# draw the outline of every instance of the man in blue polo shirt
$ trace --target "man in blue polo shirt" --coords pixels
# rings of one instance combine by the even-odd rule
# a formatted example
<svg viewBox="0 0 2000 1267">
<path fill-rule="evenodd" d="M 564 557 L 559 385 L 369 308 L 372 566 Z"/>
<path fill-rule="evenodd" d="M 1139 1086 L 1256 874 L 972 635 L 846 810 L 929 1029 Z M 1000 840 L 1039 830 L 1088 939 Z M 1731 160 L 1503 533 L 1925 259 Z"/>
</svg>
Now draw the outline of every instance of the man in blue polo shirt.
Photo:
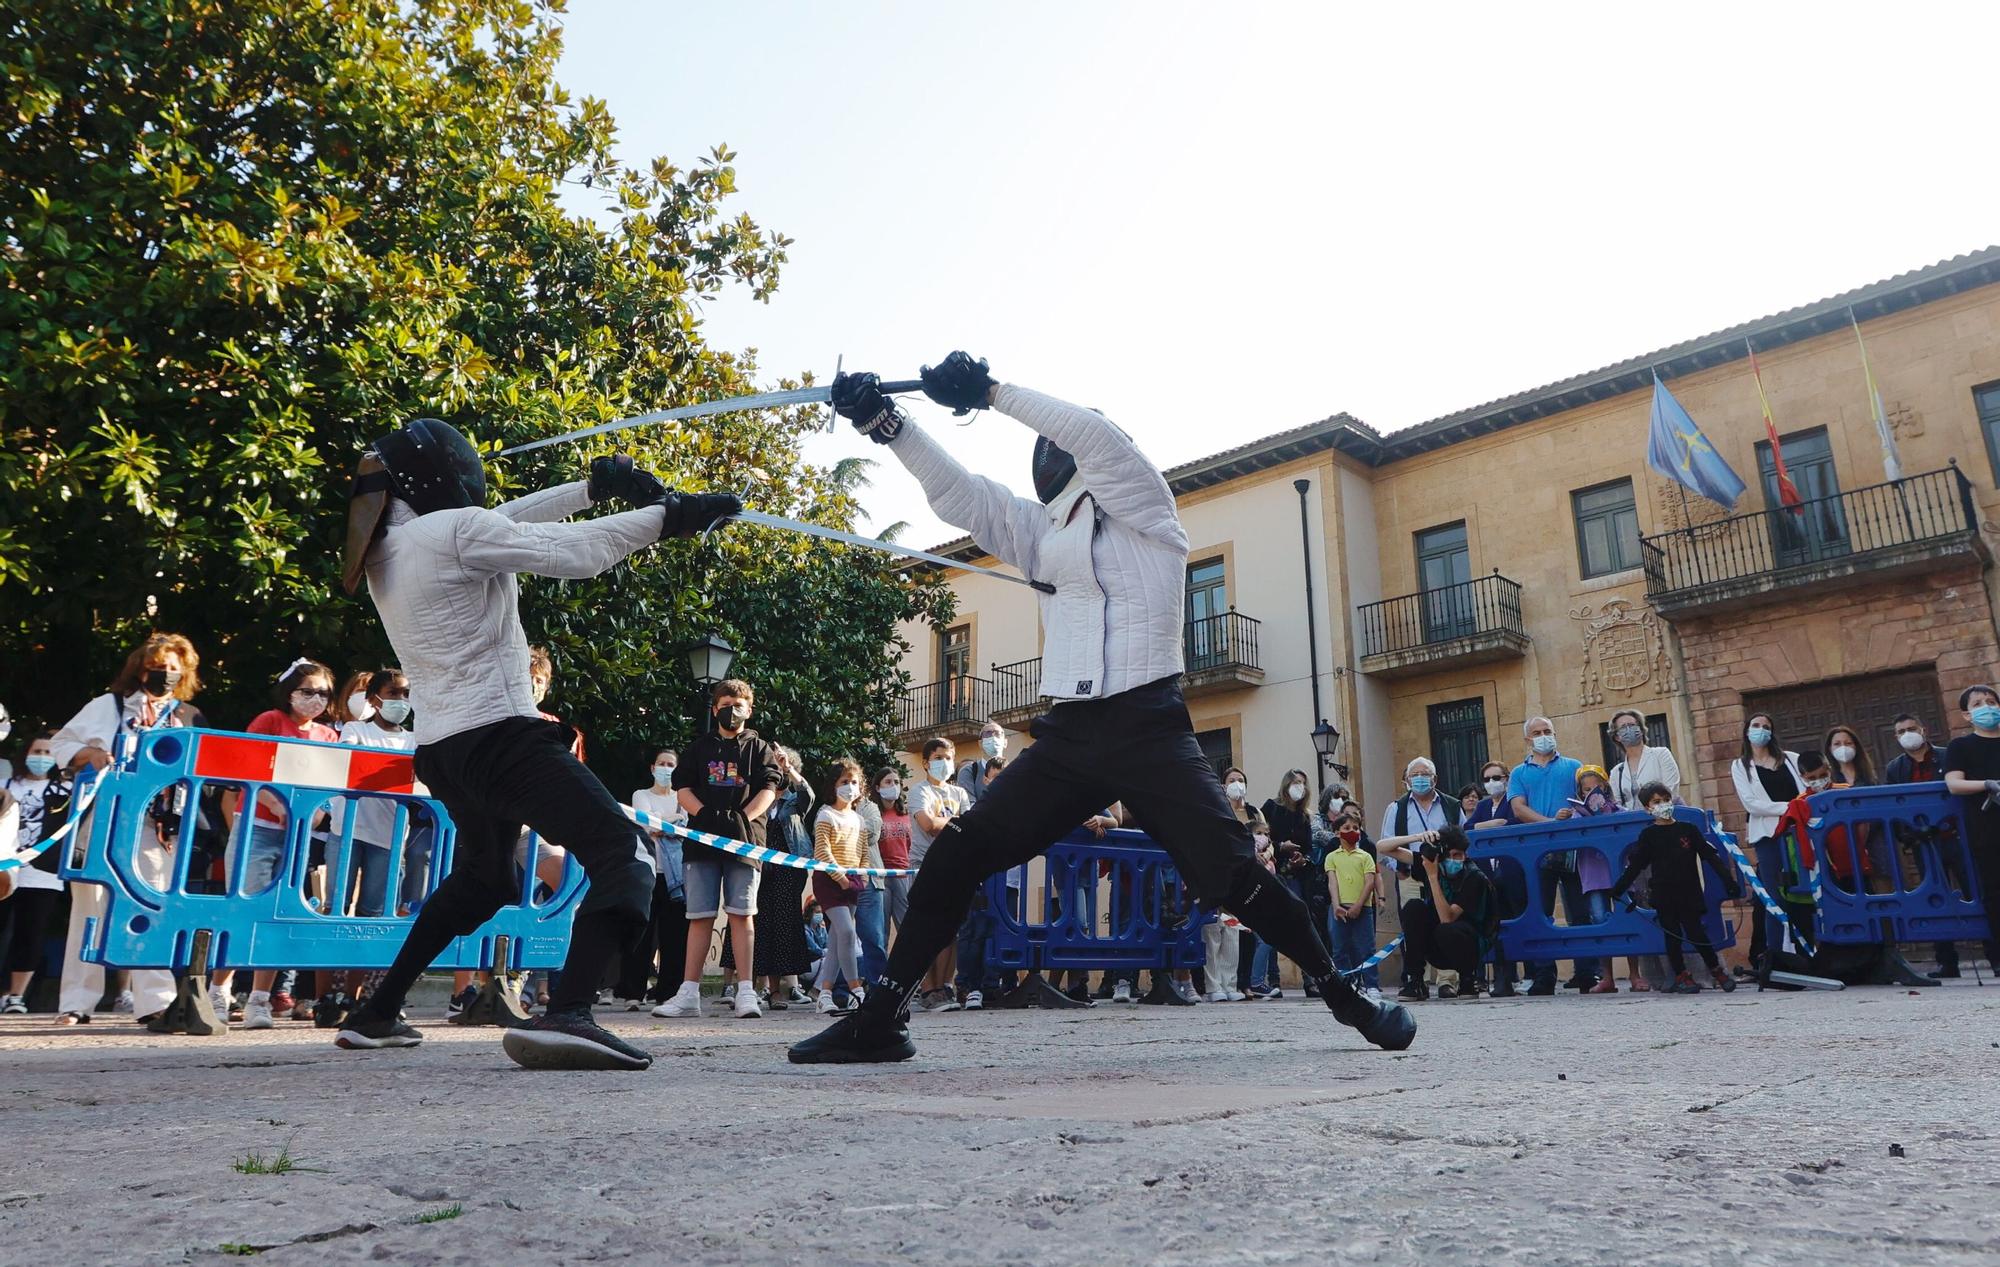
<svg viewBox="0 0 2000 1267">
<path fill-rule="evenodd" d="M 1570 801 L 1576 794 L 1576 778 L 1582 762 L 1560 754 L 1551 720 L 1535 715 L 1523 725 L 1529 751 L 1524 761 L 1512 769 L 1507 793 L 1517 822 L 1523 823 L 1567 819 L 1574 815 Z M 1545 916 L 1553 917 L 1556 895 L 1560 890 L 1566 919 L 1573 925 L 1590 921 L 1573 851 L 1546 855 L 1542 861 L 1542 903 Z M 1530 995 L 1552 995 L 1556 989 L 1556 967 L 1553 961 L 1532 964 L 1533 982 L 1528 991 Z M 1597 983 L 1599 965 L 1597 959 L 1575 959 L 1570 987 L 1586 991 Z"/>
</svg>

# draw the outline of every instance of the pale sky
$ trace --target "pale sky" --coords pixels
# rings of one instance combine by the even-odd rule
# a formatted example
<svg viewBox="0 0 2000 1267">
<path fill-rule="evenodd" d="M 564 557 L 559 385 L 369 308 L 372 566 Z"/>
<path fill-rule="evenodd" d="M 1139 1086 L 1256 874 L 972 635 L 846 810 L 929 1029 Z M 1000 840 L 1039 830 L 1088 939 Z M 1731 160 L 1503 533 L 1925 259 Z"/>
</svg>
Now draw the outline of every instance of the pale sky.
<svg viewBox="0 0 2000 1267">
<path fill-rule="evenodd" d="M 707 308 L 710 343 L 757 350 L 765 378 L 845 365 L 904 378 L 958 346 L 990 359 L 996 376 L 1104 410 L 1165 467 L 1344 411 L 1388 432 L 2000 241 L 1988 50 L 2000 42 L 2000 6 L 1782 4 L 1523 6 L 1109 3 L 684 3 L 572 0 L 561 77 L 573 94 L 604 97 L 620 126 L 620 156 L 691 163 L 719 141 L 738 152 L 735 208 L 797 240 L 769 306 L 734 295 Z M 971 466 L 1028 493 L 1029 432 L 991 412 L 962 427 L 919 397 L 910 408 Z M 875 526 L 908 519 L 910 545 L 961 535 L 926 512 L 914 483 L 888 458 L 866 500 Z M 808 446 L 817 462 L 876 451 L 846 428 Z"/>
</svg>

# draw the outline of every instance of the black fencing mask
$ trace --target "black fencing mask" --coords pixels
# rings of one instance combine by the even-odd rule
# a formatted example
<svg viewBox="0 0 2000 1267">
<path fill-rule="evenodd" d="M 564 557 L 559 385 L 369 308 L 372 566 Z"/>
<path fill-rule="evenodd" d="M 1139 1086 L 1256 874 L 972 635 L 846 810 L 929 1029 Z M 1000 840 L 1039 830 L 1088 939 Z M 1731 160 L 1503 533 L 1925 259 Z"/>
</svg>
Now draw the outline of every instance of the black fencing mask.
<svg viewBox="0 0 2000 1267">
<path fill-rule="evenodd" d="M 1077 465 L 1073 456 L 1044 435 L 1037 439 L 1033 456 L 1033 481 L 1039 499 L 1045 504 L 1053 502 L 1075 476 Z"/>
</svg>

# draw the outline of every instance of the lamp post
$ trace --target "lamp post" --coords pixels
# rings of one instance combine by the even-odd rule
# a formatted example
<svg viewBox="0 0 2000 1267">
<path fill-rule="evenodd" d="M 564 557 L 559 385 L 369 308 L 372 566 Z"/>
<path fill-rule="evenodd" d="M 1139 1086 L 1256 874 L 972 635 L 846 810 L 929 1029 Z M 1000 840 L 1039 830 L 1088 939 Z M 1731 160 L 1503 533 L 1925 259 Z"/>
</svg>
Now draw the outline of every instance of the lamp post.
<svg viewBox="0 0 2000 1267">
<path fill-rule="evenodd" d="M 1334 760 L 1341 738 L 1341 733 L 1322 717 L 1311 733 L 1310 737 L 1321 767 L 1332 769 L 1344 783 L 1350 780 L 1350 772 L 1348 767 Z"/>
<path fill-rule="evenodd" d="M 707 733 L 713 722 L 712 710 L 709 706 L 709 694 L 713 686 L 729 677 L 738 650 L 711 630 L 687 651 L 692 676 L 699 686 L 701 702 L 697 716 L 706 719 L 700 722 L 698 733 Z"/>
</svg>

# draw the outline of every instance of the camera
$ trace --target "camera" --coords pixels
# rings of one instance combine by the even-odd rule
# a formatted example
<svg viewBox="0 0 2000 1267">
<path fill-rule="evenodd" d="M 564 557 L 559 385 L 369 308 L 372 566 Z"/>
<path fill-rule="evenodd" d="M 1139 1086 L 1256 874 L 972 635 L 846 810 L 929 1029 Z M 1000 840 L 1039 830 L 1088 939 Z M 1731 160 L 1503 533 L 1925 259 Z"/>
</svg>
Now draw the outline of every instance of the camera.
<svg viewBox="0 0 2000 1267">
<path fill-rule="evenodd" d="M 1429 861 L 1442 859 L 1444 851 L 1438 842 L 1427 840 L 1420 840 L 1414 846 L 1413 851 L 1419 859 Z"/>
</svg>

